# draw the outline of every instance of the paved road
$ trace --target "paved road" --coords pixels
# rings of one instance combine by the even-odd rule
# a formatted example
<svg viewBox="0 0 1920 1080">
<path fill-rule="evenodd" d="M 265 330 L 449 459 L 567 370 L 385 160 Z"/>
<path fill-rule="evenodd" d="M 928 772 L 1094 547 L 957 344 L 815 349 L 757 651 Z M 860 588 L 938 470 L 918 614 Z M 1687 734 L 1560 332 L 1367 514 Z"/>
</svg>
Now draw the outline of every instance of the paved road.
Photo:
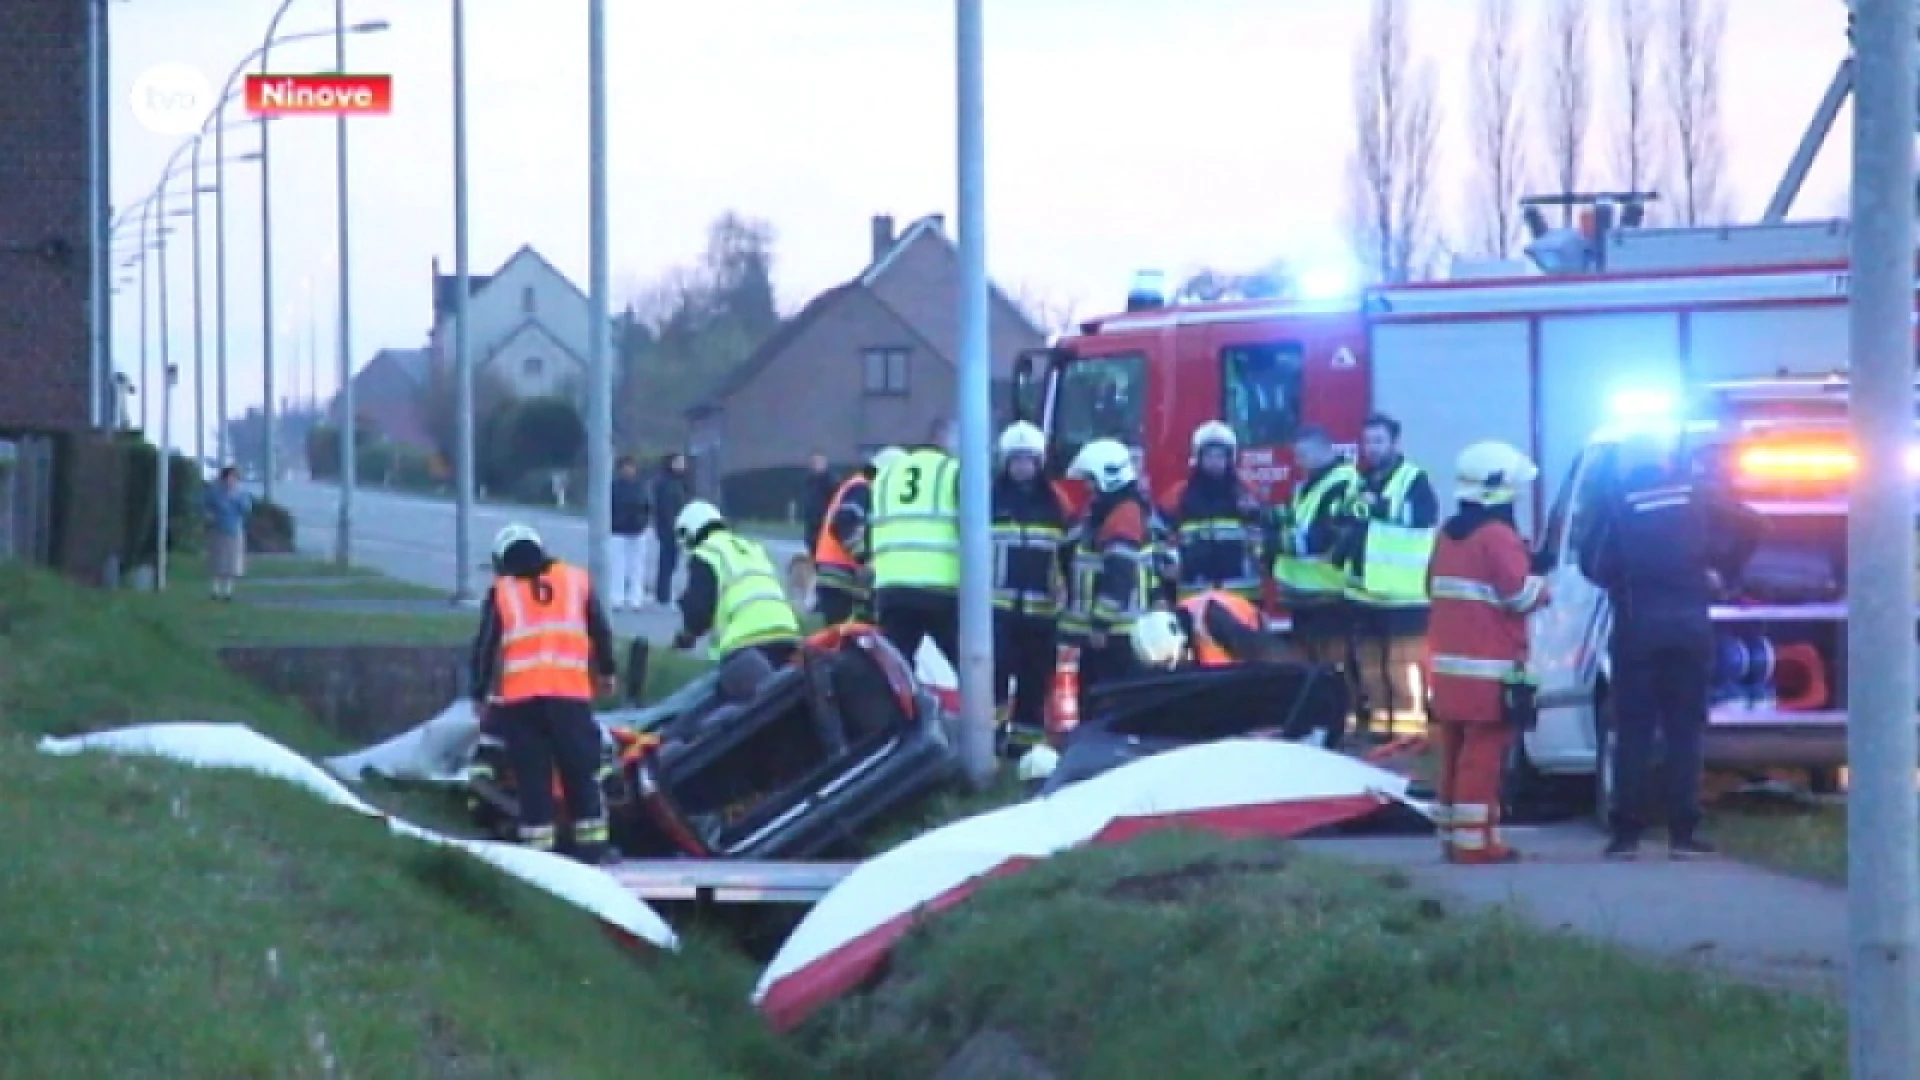
<svg viewBox="0 0 1920 1080">
<path fill-rule="evenodd" d="M 1717 969 L 1744 981 L 1816 994 L 1839 994 L 1844 984 L 1848 951 L 1846 891 L 1839 887 L 1801 880 L 1735 861 L 1672 862 L 1655 837 L 1638 863 L 1611 863 L 1598 857 L 1604 839 L 1589 826 L 1571 824 L 1509 830 L 1511 842 L 1529 855 L 1528 861 L 1504 866 L 1462 867 L 1440 863 L 1433 838 L 1342 837 L 1303 841 L 1307 849 L 1367 864 L 1399 868 L 1423 891 L 1474 907 L 1506 907 L 1544 929 L 1569 931 L 1639 952 Z"/>
<path fill-rule="evenodd" d="M 455 581 L 455 507 L 447 501 L 413 495 L 361 490 L 355 498 L 354 563 L 402 581 L 452 592 Z M 579 517 L 537 509 L 476 505 L 473 515 L 474 570 L 469 581 L 476 594 L 483 592 L 491 576 L 485 565 L 494 534 L 512 521 L 535 527 L 557 557 L 585 566 L 587 554 L 587 524 Z M 302 553 L 329 558 L 335 550 L 338 492 L 334 485 L 290 480 L 276 484 L 276 499 L 297 518 L 296 543 Z M 616 614 L 615 623 L 620 632 L 661 641 L 670 639 L 679 622 L 671 609 Z M 782 567 L 800 548 L 795 542 L 778 538 L 767 538 L 768 553 Z"/>
</svg>

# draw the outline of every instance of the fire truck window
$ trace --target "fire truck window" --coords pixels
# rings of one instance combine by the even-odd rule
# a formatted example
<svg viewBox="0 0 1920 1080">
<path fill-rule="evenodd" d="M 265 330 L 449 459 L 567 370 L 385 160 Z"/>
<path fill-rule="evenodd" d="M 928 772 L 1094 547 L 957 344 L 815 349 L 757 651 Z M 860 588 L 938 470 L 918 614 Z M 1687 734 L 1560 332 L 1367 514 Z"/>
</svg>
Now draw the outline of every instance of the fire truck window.
<svg viewBox="0 0 1920 1080">
<path fill-rule="evenodd" d="M 1050 460 L 1063 469 L 1086 443 L 1101 438 L 1115 439 L 1134 449 L 1142 445 L 1147 362 L 1141 353 L 1114 356 L 1081 358 L 1065 366 L 1061 373 L 1055 409 Z"/>
<path fill-rule="evenodd" d="M 1278 446 L 1290 443 L 1299 424 L 1304 350 L 1297 344 L 1231 346 L 1222 351 L 1223 414 L 1243 446 Z"/>
</svg>

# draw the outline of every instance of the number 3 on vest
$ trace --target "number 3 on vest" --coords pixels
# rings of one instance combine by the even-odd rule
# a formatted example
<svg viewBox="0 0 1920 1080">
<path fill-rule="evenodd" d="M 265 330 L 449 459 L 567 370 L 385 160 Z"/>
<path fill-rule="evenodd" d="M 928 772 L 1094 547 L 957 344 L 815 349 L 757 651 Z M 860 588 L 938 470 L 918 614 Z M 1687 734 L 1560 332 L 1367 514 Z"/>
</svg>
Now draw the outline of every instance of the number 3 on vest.
<svg viewBox="0 0 1920 1080">
<path fill-rule="evenodd" d="M 922 494 L 922 467 L 918 465 L 911 465 L 904 469 L 905 486 L 902 496 L 902 502 L 908 504 L 918 503 Z"/>
</svg>

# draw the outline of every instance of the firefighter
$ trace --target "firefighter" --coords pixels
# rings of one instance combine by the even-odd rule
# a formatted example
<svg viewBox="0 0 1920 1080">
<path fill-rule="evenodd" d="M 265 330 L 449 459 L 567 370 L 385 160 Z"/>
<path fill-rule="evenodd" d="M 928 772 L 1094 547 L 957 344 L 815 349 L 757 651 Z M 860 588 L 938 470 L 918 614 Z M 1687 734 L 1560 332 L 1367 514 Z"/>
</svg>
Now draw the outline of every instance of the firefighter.
<svg viewBox="0 0 1920 1080">
<path fill-rule="evenodd" d="M 1190 474 L 1163 508 L 1166 524 L 1176 537 L 1180 559 L 1176 593 L 1180 599 L 1213 589 L 1226 590 L 1257 602 L 1261 593 L 1258 546 L 1259 503 L 1237 475 L 1237 436 L 1227 424 L 1212 420 L 1197 427 L 1191 437 Z"/>
<path fill-rule="evenodd" d="M 1215 668 L 1263 661 L 1272 653 L 1261 613 L 1252 602 L 1235 593 L 1220 589 L 1194 595 L 1180 602 L 1172 611 L 1151 612 L 1139 621 L 1133 641 L 1136 658 L 1148 669 L 1171 670 L 1184 666 Z"/>
<path fill-rule="evenodd" d="M 731 531 L 717 507 L 700 499 L 684 506 L 674 522 L 675 535 L 690 554 L 686 585 L 679 599 L 683 623 L 672 644 L 679 650 L 690 649 L 703 634 L 709 638 L 709 655 L 716 665 L 725 668 L 732 656 L 749 649 L 760 654 L 776 669 L 793 658 L 802 636 L 801 626 L 771 559 L 759 543 Z"/>
<path fill-rule="evenodd" d="M 1132 673 L 1136 668 L 1131 636 L 1136 620 L 1150 609 L 1156 590 L 1153 571 L 1152 509 L 1141 492 L 1132 453 L 1118 441 L 1101 439 L 1086 443 L 1068 468 L 1068 477 L 1089 481 L 1094 495 L 1073 531 L 1065 551 L 1068 603 L 1061 620 L 1061 635 L 1081 646 L 1080 680 L 1081 712 L 1085 712 L 1087 692 L 1097 685 Z"/>
<path fill-rule="evenodd" d="M 874 479 L 869 537 L 874 605 L 882 633 L 913 664 L 923 643 L 930 637 L 951 664 L 958 664 L 958 590 L 960 571 L 958 507 L 958 463 L 952 452 L 950 423 L 938 422 L 929 442 L 911 449 L 879 471 Z"/>
<path fill-rule="evenodd" d="M 1392 417 L 1377 412 L 1367 418 L 1362 428 L 1361 468 L 1345 511 L 1350 522 L 1343 535 L 1341 559 L 1348 575 L 1347 590 L 1359 671 L 1369 712 L 1374 704 L 1384 709 L 1389 725 L 1402 710 L 1411 712 L 1417 705 L 1411 674 L 1419 662 L 1428 615 L 1425 579 L 1439 521 L 1438 501 L 1427 472 L 1405 458 L 1400 449 L 1401 425 Z"/>
<path fill-rule="evenodd" d="M 1293 620 L 1294 637 L 1311 659 L 1321 663 L 1329 658 L 1331 648 L 1347 641 L 1343 607 L 1345 577 L 1332 561 L 1344 525 L 1343 512 L 1361 480 L 1356 470 L 1338 455 L 1326 430 L 1310 426 L 1299 429 L 1294 441 L 1295 464 L 1300 473 L 1291 498 L 1276 514 L 1267 549 L 1275 552 L 1273 575 Z"/>
<path fill-rule="evenodd" d="M 1528 718 L 1519 714 L 1514 688 L 1524 685 L 1528 651 L 1527 615 L 1549 602 L 1544 579 L 1532 573 L 1530 554 L 1515 525 L 1512 505 L 1517 492 L 1538 474 L 1527 456 L 1502 442 L 1481 442 L 1464 449 L 1457 462 L 1458 509 L 1440 529 L 1425 582 L 1432 599 L 1427 663 L 1430 711 L 1441 755 L 1434 817 L 1447 861 L 1465 864 L 1505 863 L 1520 857 L 1500 839 L 1499 821 L 1503 771 L 1511 743 Z"/>
<path fill-rule="evenodd" d="M 496 578 L 483 602 L 481 623 L 473 645 L 471 680 L 477 711 L 485 701 L 491 728 L 499 733 L 519 792 L 518 836 L 524 845 L 544 851 L 558 847 L 552 777 L 558 773 L 571 821 L 571 841 L 565 852 L 583 863 L 598 864 L 609 859 L 608 824 L 599 777 L 602 761 L 602 731 L 592 709 L 595 690 L 612 695 L 617 671 L 611 628 L 586 572 L 551 558 L 535 530 L 513 523 L 497 534 L 491 555 Z"/>
<path fill-rule="evenodd" d="M 1670 855 L 1680 859 L 1712 856 L 1714 847 L 1698 835 L 1704 735 L 1714 643 L 1710 615 L 1716 576 L 1725 583 L 1735 580 L 1760 541 L 1764 520 L 1715 487 L 1692 484 L 1672 439 L 1646 435 L 1625 441 L 1620 450 L 1620 485 L 1601 505 L 1594 524 L 1576 542 L 1581 572 L 1607 593 L 1614 620 L 1609 645 L 1612 731 L 1604 749 L 1612 754 L 1613 802 L 1607 809 L 1610 837 L 1605 856 L 1624 860 L 1638 857 L 1657 731 L 1665 743 L 1666 804 Z"/>
<path fill-rule="evenodd" d="M 870 619 L 869 600 L 867 529 L 873 476 L 888 463 L 903 455 L 904 451 L 894 446 L 876 452 L 866 467 L 846 479 L 830 499 L 819 532 L 813 539 L 812 557 L 816 569 L 815 608 L 828 625 Z"/>
<path fill-rule="evenodd" d="M 1067 509 L 1061 494 L 1042 473 L 1046 436 L 1032 423 L 1016 422 L 1003 431 L 998 444 L 1001 466 L 992 490 L 992 530 L 995 552 L 994 613 L 996 706 L 1002 710 L 1003 745 L 1011 750 L 1032 745 L 1044 737 L 1044 711 L 1054 668 L 1059 607 L 1059 555 L 1067 522 Z"/>
</svg>

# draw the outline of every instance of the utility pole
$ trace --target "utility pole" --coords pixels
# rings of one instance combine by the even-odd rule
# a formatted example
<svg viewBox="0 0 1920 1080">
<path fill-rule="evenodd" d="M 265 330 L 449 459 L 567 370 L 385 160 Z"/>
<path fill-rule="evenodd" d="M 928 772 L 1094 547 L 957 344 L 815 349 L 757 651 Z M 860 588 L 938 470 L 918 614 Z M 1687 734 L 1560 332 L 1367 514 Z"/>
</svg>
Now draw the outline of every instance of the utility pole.
<svg viewBox="0 0 1920 1080">
<path fill-rule="evenodd" d="M 1913 480 L 1906 463 L 1915 428 L 1913 309 L 1915 286 L 1915 190 L 1916 0 L 1856 0 L 1850 323 L 1850 416 L 1861 462 L 1849 514 L 1848 749 L 1851 777 L 1848 817 L 1850 1076 L 1857 1080 L 1909 1080 L 1920 1073 L 1920 985 L 1914 963 L 1920 939 L 1920 817 L 1916 816 L 1915 546 Z"/>
<path fill-rule="evenodd" d="M 982 0 L 956 0 L 958 249 L 961 278 L 960 299 L 959 446 L 961 570 L 960 597 L 960 657 L 954 658 L 959 680 L 962 756 L 970 782 L 977 788 L 989 786 L 995 773 L 992 610 L 991 603 L 993 556 L 990 523 L 991 475 L 989 290 L 986 271 L 984 94 Z"/>
<path fill-rule="evenodd" d="M 338 566 L 351 566 L 354 496 L 357 483 L 357 413 L 353 383 L 351 329 L 351 300 L 348 122 L 344 112 L 336 117 L 336 213 L 337 339 L 340 412 L 338 444 L 340 449 L 338 518 L 335 555 Z M 345 0 L 335 0 L 334 46 L 336 70 L 346 75 L 346 41 Z M 318 355 L 316 350 L 309 361 L 314 366 L 310 379 L 317 386 Z"/>
<path fill-rule="evenodd" d="M 455 257 L 454 343 L 456 378 L 456 523 L 454 604 L 464 604 L 472 600 L 473 528 L 475 488 L 474 377 L 468 321 L 470 286 L 465 18 L 465 0 L 452 0 Z"/>
<path fill-rule="evenodd" d="M 605 0 L 588 0 L 589 35 L 589 132 L 590 300 L 589 379 L 587 396 L 588 572 L 595 589 L 604 589 L 610 578 L 609 552 L 611 524 L 612 384 L 610 360 L 608 174 L 608 131 L 606 79 Z"/>
</svg>

